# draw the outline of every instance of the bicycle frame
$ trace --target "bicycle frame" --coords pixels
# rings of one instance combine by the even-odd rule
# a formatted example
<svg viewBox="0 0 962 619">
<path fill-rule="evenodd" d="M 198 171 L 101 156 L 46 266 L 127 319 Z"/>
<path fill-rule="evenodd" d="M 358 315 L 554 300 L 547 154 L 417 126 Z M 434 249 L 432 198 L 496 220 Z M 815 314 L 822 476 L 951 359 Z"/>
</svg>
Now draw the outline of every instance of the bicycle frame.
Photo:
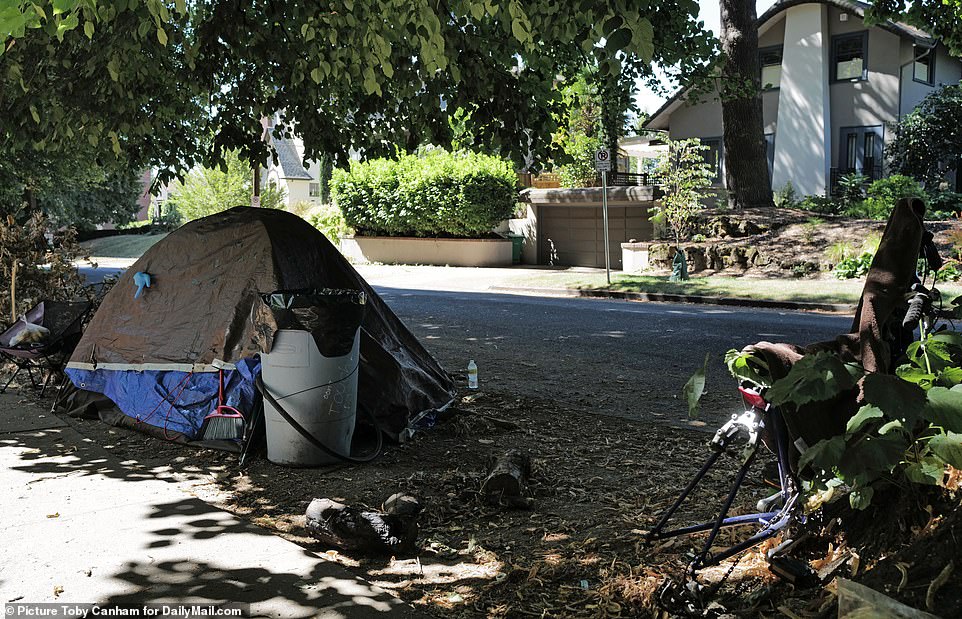
<svg viewBox="0 0 962 619">
<path fill-rule="evenodd" d="M 675 501 L 646 536 L 646 542 L 652 542 L 706 531 L 710 532 L 703 546 L 688 567 L 689 574 L 718 563 L 774 536 L 796 518 L 801 522 L 804 517 L 796 513 L 800 494 L 797 482 L 791 469 L 788 433 L 780 410 L 766 402 L 759 390 L 743 385 L 738 388 L 747 407 L 744 413 L 735 415 L 718 430 L 709 445 L 713 452 Z M 742 464 L 738 470 L 731 488 L 714 520 L 664 531 L 669 521 L 720 457 L 733 446 L 735 439 L 743 432 L 747 433 L 748 441 L 742 451 Z M 779 474 L 779 492 L 758 502 L 759 512 L 745 515 L 728 516 L 729 511 L 758 452 L 760 432 L 768 429 L 773 439 Z M 761 529 L 751 537 L 716 553 L 710 553 L 720 529 L 752 524 L 761 525 Z M 776 503 L 781 499 L 780 510 L 760 511 Z"/>
</svg>

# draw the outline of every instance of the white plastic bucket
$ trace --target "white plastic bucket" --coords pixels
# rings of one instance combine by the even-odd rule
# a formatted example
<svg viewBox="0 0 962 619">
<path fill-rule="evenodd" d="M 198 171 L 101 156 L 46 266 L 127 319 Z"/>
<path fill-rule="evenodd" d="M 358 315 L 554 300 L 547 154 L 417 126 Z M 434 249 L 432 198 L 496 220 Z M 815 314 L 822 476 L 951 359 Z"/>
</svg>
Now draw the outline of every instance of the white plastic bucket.
<svg viewBox="0 0 962 619">
<path fill-rule="evenodd" d="M 261 355 L 262 376 L 265 387 L 291 417 L 313 436 L 330 449 L 340 454 L 349 455 L 355 426 L 359 353 L 360 331 L 355 332 L 352 348 L 348 354 L 336 357 L 326 357 L 319 351 L 311 332 L 298 330 L 280 330 L 276 333 L 271 353 Z M 264 410 L 268 459 L 277 464 L 299 467 L 312 467 L 341 462 L 307 441 L 265 398 Z"/>
</svg>

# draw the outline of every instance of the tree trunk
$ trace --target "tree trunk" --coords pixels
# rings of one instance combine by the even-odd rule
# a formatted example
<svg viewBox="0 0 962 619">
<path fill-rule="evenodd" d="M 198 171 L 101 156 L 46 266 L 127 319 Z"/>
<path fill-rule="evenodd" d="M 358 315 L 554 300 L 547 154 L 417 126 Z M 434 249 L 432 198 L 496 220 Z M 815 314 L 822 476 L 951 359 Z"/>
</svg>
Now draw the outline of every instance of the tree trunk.
<svg viewBox="0 0 962 619">
<path fill-rule="evenodd" d="M 724 130 L 724 154 L 725 175 L 730 207 L 738 208 L 774 206 L 769 175 L 766 144 L 764 139 L 758 52 L 758 35 L 754 0 L 721 0 L 721 39 L 724 58 L 722 69 L 721 95 Z"/>
</svg>

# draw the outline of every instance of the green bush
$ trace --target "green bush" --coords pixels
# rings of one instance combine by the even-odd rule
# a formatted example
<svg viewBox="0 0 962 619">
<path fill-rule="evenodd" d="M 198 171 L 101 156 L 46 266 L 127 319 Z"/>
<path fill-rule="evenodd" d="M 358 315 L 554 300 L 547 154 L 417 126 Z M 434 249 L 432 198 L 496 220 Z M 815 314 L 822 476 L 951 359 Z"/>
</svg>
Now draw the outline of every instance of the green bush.
<svg viewBox="0 0 962 619">
<path fill-rule="evenodd" d="M 331 204 L 321 204 L 315 206 L 307 212 L 305 219 L 313 226 L 324 234 L 330 241 L 336 245 L 341 237 L 349 233 L 349 229 L 341 212 L 337 207 Z"/>
<path fill-rule="evenodd" d="M 813 195 L 804 197 L 798 205 L 798 208 L 818 214 L 833 215 L 840 215 L 845 207 L 839 202 L 829 197 Z"/>
<path fill-rule="evenodd" d="M 596 185 L 598 174 L 594 167 L 594 160 L 596 151 L 601 148 L 601 140 L 597 138 L 583 135 L 577 135 L 572 137 L 570 141 L 565 147 L 566 153 L 572 158 L 574 162 L 559 167 L 558 171 L 562 187 L 573 188 L 591 187 Z"/>
<path fill-rule="evenodd" d="M 840 261 L 836 266 L 833 273 L 838 279 L 845 279 L 860 278 L 867 274 L 874 256 L 871 252 L 863 252 L 860 256 L 846 258 Z"/>
<path fill-rule="evenodd" d="M 844 213 L 851 216 L 881 220 L 887 219 L 897 201 L 902 197 L 924 196 L 924 191 L 920 184 L 913 178 L 901 175 L 894 175 L 874 181 L 867 187 L 865 199 L 853 205 Z"/>
<path fill-rule="evenodd" d="M 517 177 L 508 163 L 495 157 L 465 152 L 432 151 L 424 155 L 406 155 L 397 160 L 381 159 L 352 163 L 350 170 L 335 170 L 331 180 L 331 197 L 344 216 L 345 223 L 360 234 L 399 236 L 445 236 L 468 237 L 487 234 L 501 221 L 512 216 L 515 207 Z"/>
<path fill-rule="evenodd" d="M 962 194 L 947 190 L 936 190 L 928 194 L 926 201 L 927 209 L 926 219 L 949 219 L 962 210 Z"/>
</svg>

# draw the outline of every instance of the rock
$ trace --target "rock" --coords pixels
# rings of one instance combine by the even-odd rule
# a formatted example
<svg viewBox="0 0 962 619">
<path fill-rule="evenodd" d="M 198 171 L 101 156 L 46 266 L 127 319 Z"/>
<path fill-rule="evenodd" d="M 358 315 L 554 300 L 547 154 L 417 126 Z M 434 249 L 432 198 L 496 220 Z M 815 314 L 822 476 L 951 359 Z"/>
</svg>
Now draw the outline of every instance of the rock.
<svg viewBox="0 0 962 619">
<path fill-rule="evenodd" d="M 688 247 L 686 250 L 690 271 L 695 272 L 705 270 L 708 266 L 708 260 L 706 254 L 706 249 L 702 247 Z"/>
</svg>

